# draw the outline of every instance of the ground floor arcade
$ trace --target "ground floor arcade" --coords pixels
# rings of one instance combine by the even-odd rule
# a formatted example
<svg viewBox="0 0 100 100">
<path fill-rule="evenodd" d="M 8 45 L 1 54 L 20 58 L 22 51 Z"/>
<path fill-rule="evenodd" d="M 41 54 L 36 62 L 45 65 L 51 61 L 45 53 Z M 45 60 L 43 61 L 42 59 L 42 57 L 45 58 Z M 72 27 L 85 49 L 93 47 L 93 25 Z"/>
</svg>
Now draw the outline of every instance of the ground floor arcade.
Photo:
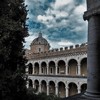
<svg viewBox="0 0 100 100">
<path fill-rule="evenodd" d="M 86 90 L 87 86 L 87 81 L 86 77 L 78 77 L 62 76 L 55 76 L 57 77 L 53 76 L 36 76 L 32 75 L 34 76 L 29 76 L 29 80 L 27 86 L 28 87 L 34 87 L 32 88 L 36 89 L 36 93 L 43 92 L 47 94 L 47 95 L 52 94 L 62 97 L 66 97 L 74 95 L 78 93 L 84 92 Z"/>
</svg>

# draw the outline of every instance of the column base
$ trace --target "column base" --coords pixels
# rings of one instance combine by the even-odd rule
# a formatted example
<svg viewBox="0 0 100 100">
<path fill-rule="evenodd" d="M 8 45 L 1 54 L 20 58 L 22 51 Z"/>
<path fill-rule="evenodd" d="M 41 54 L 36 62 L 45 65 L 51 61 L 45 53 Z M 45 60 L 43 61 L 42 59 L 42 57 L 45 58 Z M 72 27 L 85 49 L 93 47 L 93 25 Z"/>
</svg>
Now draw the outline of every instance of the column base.
<svg viewBox="0 0 100 100">
<path fill-rule="evenodd" d="M 100 98 L 100 92 L 95 93 L 93 92 L 89 92 L 87 91 L 83 94 L 89 97 L 98 98 Z"/>
<path fill-rule="evenodd" d="M 94 95 L 90 96 L 89 93 L 87 96 L 86 93 L 81 93 L 73 96 L 70 96 L 66 98 L 62 98 L 61 100 L 100 100 L 100 97 L 98 96 L 92 96 Z"/>
</svg>

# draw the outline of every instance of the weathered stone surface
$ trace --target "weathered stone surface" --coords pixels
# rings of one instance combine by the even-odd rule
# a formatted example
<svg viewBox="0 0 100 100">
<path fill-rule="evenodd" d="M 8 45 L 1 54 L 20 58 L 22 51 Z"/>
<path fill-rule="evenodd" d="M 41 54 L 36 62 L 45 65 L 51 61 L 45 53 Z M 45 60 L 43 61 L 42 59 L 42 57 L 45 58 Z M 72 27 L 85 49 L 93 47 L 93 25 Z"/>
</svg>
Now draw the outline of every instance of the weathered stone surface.
<svg viewBox="0 0 100 100">
<path fill-rule="evenodd" d="M 90 10 L 99 6 L 100 6 L 100 0 L 87 0 L 87 10 Z"/>
</svg>

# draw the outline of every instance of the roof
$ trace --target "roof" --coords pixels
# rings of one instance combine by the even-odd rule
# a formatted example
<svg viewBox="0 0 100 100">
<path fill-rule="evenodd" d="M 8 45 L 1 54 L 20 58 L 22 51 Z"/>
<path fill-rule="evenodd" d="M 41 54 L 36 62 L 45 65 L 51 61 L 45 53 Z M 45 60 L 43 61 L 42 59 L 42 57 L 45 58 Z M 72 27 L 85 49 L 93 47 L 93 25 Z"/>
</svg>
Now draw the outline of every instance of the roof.
<svg viewBox="0 0 100 100">
<path fill-rule="evenodd" d="M 42 37 L 42 33 L 39 33 L 39 36 L 32 41 L 31 45 L 49 45 L 48 41 L 44 38 Z"/>
</svg>

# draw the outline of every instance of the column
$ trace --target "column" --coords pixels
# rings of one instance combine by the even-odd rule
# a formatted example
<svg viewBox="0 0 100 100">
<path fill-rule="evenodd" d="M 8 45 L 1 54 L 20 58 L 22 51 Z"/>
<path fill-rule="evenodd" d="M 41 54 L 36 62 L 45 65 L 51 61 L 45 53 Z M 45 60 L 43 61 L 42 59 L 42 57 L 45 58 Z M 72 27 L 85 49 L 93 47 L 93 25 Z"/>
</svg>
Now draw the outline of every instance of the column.
<svg viewBox="0 0 100 100">
<path fill-rule="evenodd" d="M 49 69 L 49 66 L 47 64 L 47 76 L 49 73 L 48 74 Z"/>
<path fill-rule="evenodd" d="M 41 74 L 41 66 L 39 66 L 39 74 Z"/>
<path fill-rule="evenodd" d="M 65 68 L 66 66 L 65 71 L 65 75 L 68 75 L 68 64 L 66 64 Z"/>
<path fill-rule="evenodd" d="M 68 86 L 65 87 L 66 91 L 66 97 L 68 97 L 68 90 L 69 90 Z"/>
<path fill-rule="evenodd" d="M 41 94 L 41 83 L 39 81 L 39 91 Z"/>
<path fill-rule="evenodd" d="M 33 83 L 33 88 L 35 88 L 34 81 Z"/>
<path fill-rule="evenodd" d="M 88 20 L 88 49 L 87 54 L 88 52 L 87 63 L 87 69 L 88 73 L 87 78 L 87 89 L 85 94 L 89 96 L 97 97 L 100 98 L 100 0 L 87 0 L 87 10 L 84 14 L 84 20 Z"/>
<path fill-rule="evenodd" d="M 33 73 L 31 74 L 34 74 L 34 65 L 33 68 Z"/>
<path fill-rule="evenodd" d="M 27 66 L 25 70 L 26 74 L 28 74 L 28 68 Z"/>
<path fill-rule="evenodd" d="M 49 84 L 47 82 L 47 95 L 49 95 Z"/>
<path fill-rule="evenodd" d="M 58 71 L 57 67 L 57 63 L 55 64 L 56 66 L 54 67 L 56 67 L 55 71 L 55 75 L 57 75 L 57 69 Z"/>
<path fill-rule="evenodd" d="M 78 73 L 76 74 L 81 75 L 81 71 L 80 66 L 81 66 L 79 62 L 78 63 L 77 67 L 78 65 Z"/>
<path fill-rule="evenodd" d="M 58 95 L 58 85 L 59 84 L 55 83 L 55 95 L 59 96 Z"/>
<path fill-rule="evenodd" d="M 81 89 L 79 85 L 77 89 L 79 94 L 80 92 L 81 94 Z"/>
</svg>

